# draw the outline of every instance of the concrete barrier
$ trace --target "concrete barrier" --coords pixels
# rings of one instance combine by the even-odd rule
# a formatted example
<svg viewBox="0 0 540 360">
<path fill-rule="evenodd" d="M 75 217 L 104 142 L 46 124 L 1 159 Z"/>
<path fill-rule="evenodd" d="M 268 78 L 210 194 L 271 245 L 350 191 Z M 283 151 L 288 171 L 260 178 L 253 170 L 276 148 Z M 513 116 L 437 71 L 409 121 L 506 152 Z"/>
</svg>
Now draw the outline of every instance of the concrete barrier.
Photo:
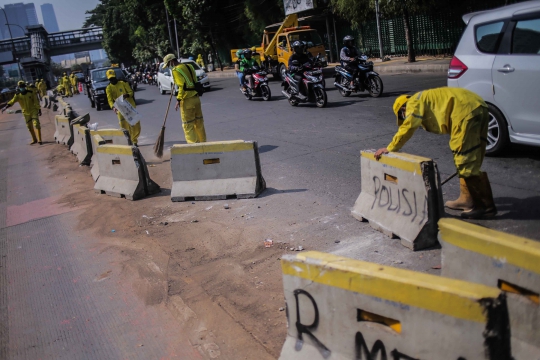
<svg viewBox="0 0 540 360">
<path fill-rule="evenodd" d="M 442 246 L 442 275 L 499 288 L 507 292 L 507 296 L 512 338 L 512 354 L 515 360 L 540 360 L 540 242 L 496 231 L 455 219 L 440 219 L 439 224 L 439 240 Z"/>
<path fill-rule="evenodd" d="M 106 144 L 105 140 L 99 135 L 93 135 L 92 137 L 91 135 L 92 143 L 92 147 L 93 155 L 91 159 L 91 174 L 94 181 L 95 183 L 98 179 L 100 174 L 99 169 L 99 165 L 97 161 L 95 159 L 97 158 L 96 154 L 96 150 L 98 146 Z"/>
<path fill-rule="evenodd" d="M 317 252 L 308 252 L 295 255 L 284 255 L 281 261 L 288 322 L 288 333 L 279 360 L 357 359 L 430 360 L 510 360 L 510 336 L 505 294 L 497 288 L 406 270 L 399 269 Z"/>
<path fill-rule="evenodd" d="M 62 115 L 55 115 L 55 125 L 56 129 L 54 135 L 55 142 L 59 144 L 67 145 L 71 136 L 70 123 L 68 118 Z"/>
<path fill-rule="evenodd" d="M 77 151 L 76 155 L 80 165 L 89 166 L 91 162 L 91 160 L 93 153 L 92 145 L 90 135 L 90 130 L 86 127 L 77 124 L 73 125 L 74 131 L 74 144 L 71 148 L 76 148 Z"/>
<path fill-rule="evenodd" d="M 182 145 L 174 145 L 171 150 L 171 167 L 173 182 L 171 194 L 171 201 L 211 200 L 233 198 L 251 198 L 256 197 L 267 187 L 262 176 L 257 143 L 253 141 L 236 140 L 232 141 L 212 142 Z"/>
<path fill-rule="evenodd" d="M 105 144 L 97 147 L 97 161 L 99 168 L 99 177 L 96 182 L 94 188 L 97 193 L 106 194 L 111 196 L 125 198 L 131 200 L 136 200 L 160 192 L 160 187 L 150 179 L 146 163 L 138 148 L 134 146 L 118 145 L 111 145 Z"/>
<path fill-rule="evenodd" d="M 440 187 L 440 179 L 436 163 L 431 159 L 403 153 L 392 153 L 384 156 L 377 162 L 374 157 L 374 151 L 361 151 L 361 192 L 352 210 L 352 215 L 362 221 L 368 221 L 372 227 L 386 234 L 391 237 L 396 236 L 400 238 L 403 245 L 413 250 L 418 250 L 433 246 L 437 243 L 437 222 L 444 213 L 442 194 Z"/>
<path fill-rule="evenodd" d="M 78 141 L 77 142 L 78 138 L 77 134 L 79 133 L 79 129 L 81 126 L 77 124 L 72 125 L 70 124 L 73 130 L 73 142 L 70 147 L 69 149 L 72 154 L 77 155 L 80 150 L 80 140 Z"/>
</svg>

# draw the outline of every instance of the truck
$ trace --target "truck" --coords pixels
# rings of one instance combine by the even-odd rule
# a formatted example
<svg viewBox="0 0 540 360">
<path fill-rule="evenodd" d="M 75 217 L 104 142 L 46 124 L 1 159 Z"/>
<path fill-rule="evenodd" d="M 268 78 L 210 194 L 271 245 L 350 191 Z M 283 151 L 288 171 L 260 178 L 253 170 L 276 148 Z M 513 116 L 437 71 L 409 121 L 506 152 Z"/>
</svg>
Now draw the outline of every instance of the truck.
<svg viewBox="0 0 540 360">
<path fill-rule="evenodd" d="M 288 61 L 293 52 L 291 45 L 296 41 L 303 41 L 307 43 L 308 50 L 314 57 L 321 53 L 321 60 L 323 67 L 327 67 L 327 62 L 324 44 L 317 31 L 309 26 L 298 26 L 298 14 L 292 14 L 287 16 L 276 32 L 268 30 L 274 26 L 269 26 L 264 30 L 261 46 L 256 48 L 256 52 L 260 55 L 261 61 L 261 66 L 269 73 L 284 80 L 286 72 L 288 68 Z M 233 63 L 238 60 L 236 53 L 239 49 L 233 49 L 231 52 L 231 58 Z"/>
</svg>

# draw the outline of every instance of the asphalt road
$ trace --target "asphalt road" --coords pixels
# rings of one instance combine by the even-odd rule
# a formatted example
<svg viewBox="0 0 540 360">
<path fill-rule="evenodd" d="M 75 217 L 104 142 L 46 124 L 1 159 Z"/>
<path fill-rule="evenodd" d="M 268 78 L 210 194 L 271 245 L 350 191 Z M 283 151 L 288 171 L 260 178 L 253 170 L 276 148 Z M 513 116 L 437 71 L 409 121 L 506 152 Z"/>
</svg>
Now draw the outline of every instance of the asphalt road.
<svg viewBox="0 0 540 360">
<path fill-rule="evenodd" d="M 313 104 L 302 104 L 297 107 L 290 106 L 281 92 L 280 81 L 269 81 L 273 96 L 269 103 L 258 99 L 249 101 L 239 92 L 236 79 L 211 79 L 212 90 L 202 96 L 203 110 L 208 141 L 240 139 L 259 141 L 263 174 L 269 186 L 290 191 L 308 191 L 309 195 L 335 206 L 352 207 L 360 191 L 359 150 L 382 148 L 389 143 L 397 128 L 392 109 L 393 100 L 399 95 L 446 85 L 445 73 L 430 74 L 401 74 L 383 75 L 384 95 L 376 100 L 363 92 L 344 99 L 328 80 L 328 107 L 320 110 Z M 480 225 L 540 240 L 540 192 L 538 188 L 540 177 L 540 148 L 513 146 L 504 157 L 485 159 L 484 166 L 490 177 L 499 214 L 496 220 L 480 221 Z M 140 85 L 136 93 L 137 107 L 144 117 L 139 143 L 149 154 L 163 122 L 169 95 L 160 95 L 156 86 Z M 432 158 L 437 162 L 443 179 L 455 172 L 447 136 L 438 136 L 419 130 L 401 151 Z M 100 127 L 107 125 L 117 127 L 117 118 L 111 110 L 98 111 L 91 109 L 86 95 L 79 95 L 70 100 L 76 111 L 82 114 L 90 111 L 92 123 L 97 121 Z M 174 111 L 174 98 L 166 128 L 166 147 L 176 143 L 185 143 L 178 112 Z M 458 180 L 454 179 L 444 186 L 444 200 L 457 197 L 459 190 Z"/>
</svg>

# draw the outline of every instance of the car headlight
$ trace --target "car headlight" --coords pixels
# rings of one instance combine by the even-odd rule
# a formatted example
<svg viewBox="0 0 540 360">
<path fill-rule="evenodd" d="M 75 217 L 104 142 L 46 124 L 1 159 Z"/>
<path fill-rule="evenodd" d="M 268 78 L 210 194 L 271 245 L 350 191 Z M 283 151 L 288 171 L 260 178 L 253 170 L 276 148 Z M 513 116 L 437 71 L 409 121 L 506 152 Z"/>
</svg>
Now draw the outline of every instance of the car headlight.
<svg viewBox="0 0 540 360">
<path fill-rule="evenodd" d="M 105 91 L 103 90 L 96 90 L 96 95 L 100 95 L 105 94 Z"/>
<path fill-rule="evenodd" d="M 207 74 L 206 73 L 204 74 L 203 75 L 198 77 L 198 79 L 199 81 L 207 77 Z"/>
</svg>

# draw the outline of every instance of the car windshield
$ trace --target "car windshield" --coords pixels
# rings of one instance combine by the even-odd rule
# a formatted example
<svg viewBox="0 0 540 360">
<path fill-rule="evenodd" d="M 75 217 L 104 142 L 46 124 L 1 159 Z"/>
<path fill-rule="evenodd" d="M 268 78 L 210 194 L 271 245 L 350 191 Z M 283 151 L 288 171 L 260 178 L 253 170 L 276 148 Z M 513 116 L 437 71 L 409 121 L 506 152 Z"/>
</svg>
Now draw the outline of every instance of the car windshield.
<svg viewBox="0 0 540 360">
<path fill-rule="evenodd" d="M 93 81 L 98 82 L 107 81 L 106 72 L 106 71 L 110 69 L 102 69 L 98 70 L 94 70 L 91 75 Z M 125 79 L 125 77 L 121 69 L 117 68 L 118 69 L 114 69 L 117 78 L 120 79 Z"/>
<path fill-rule="evenodd" d="M 191 61 L 182 61 L 182 63 L 188 64 L 192 65 L 195 70 L 201 70 L 201 69 L 198 64 L 193 61 L 189 60 Z"/>
<path fill-rule="evenodd" d="M 312 30 L 310 31 L 306 31 L 295 33 L 289 35 L 289 43 L 291 44 L 295 42 L 296 41 L 304 41 L 307 43 L 308 47 L 309 48 L 317 46 L 323 45 L 323 43 L 321 39 L 316 30 Z"/>
</svg>

